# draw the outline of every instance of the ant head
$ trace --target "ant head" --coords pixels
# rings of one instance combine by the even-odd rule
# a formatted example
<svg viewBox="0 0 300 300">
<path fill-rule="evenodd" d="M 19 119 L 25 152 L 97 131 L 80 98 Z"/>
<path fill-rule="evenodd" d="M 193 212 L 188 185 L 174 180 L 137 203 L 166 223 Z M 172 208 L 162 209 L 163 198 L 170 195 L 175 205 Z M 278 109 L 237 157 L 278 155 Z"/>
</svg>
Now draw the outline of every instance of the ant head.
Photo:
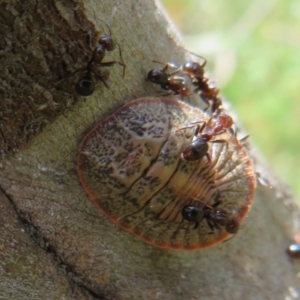
<svg viewBox="0 0 300 300">
<path fill-rule="evenodd" d="M 196 206 L 184 206 L 181 211 L 181 214 L 183 218 L 184 219 L 191 222 L 201 222 L 203 219 L 205 214 L 205 210 L 203 208 Z"/>
<path fill-rule="evenodd" d="M 220 113 L 218 116 L 218 122 L 220 122 L 223 126 L 225 128 L 230 128 L 233 124 L 234 123 L 232 118 L 228 115 L 224 113 Z"/>
<path fill-rule="evenodd" d="M 239 224 L 237 220 L 233 219 L 231 220 L 227 223 L 226 228 L 225 228 L 228 233 L 232 234 L 236 234 L 238 232 L 239 228 Z"/>
<path fill-rule="evenodd" d="M 153 83 L 159 84 L 163 84 L 167 83 L 168 79 L 168 74 L 162 69 L 160 69 L 156 68 L 158 69 L 153 69 L 148 72 L 147 76 L 147 80 Z"/>
<path fill-rule="evenodd" d="M 182 65 L 182 71 L 188 74 L 197 78 L 202 78 L 204 75 L 204 66 L 199 64 L 199 63 L 191 61 L 189 61 Z"/>
<path fill-rule="evenodd" d="M 197 138 L 185 149 L 184 150 L 181 155 L 182 158 L 188 161 L 195 161 L 200 159 L 206 155 L 209 147 L 207 141 L 203 140 L 205 139 Z"/>
<path fill-rule="evenodd" d="M 113 51 L 116 47 L 116 46 L 111 36 L 109 35 L 104 35 L 104 36 L 100 38 L 99 43 L 100 44 L 104 46 L 107 51 Z"/>
<path fill-rule="evenodd" d="M 79 79 L 76 85 L 75 89 L 78 94 L 82 96 L 87 96 L 91 95 L 94 91 L 95 87 L 94 82 L 90 75 L 85 75 Z"/>
</svg>

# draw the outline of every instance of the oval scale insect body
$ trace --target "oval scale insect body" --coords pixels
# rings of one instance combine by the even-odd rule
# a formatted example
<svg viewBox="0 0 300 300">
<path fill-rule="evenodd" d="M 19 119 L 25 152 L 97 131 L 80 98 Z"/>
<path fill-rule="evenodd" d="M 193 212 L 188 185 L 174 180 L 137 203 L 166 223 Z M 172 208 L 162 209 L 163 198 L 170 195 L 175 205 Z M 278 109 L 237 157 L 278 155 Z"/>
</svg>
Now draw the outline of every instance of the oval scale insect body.
<svg viewBox="0 0 300 300">
<path fill-rule="evenodd" d="M 209 117 L 200 110 L 175 99 L 161 98 L 143 98 L 129 102 L 99 123 L 87 133 L 80 145 L 77 168 L 80 181 L 86 193 L 111 221 L 147 242 L 163 248 L 191 250 L 208 247 L 225 240 L 238 229 L 238 226 L 246 215 L 252 204 L 256 181 L 252 162 L 246 150 L 233 135 L 226 130 L 217 137 L 226 140 L 226 143 L 212 143 L 209 148 L 210 164 L 205 160 L 188 161 L 181 158 L 182 151 L 190 145 L 194 137 L 194 127 L 181 128 L 194 121 L 209 122 Z M 182 215 L 182 209 L 187 206 L 202 207 L 202 216 L 199 216 L 198 225 L 195 230 L 195 220 L 189 220 Z M 215 126 L 215 120 L 211 120 L 211 126 Z M 209 220 L 210 225 L 202 219 Z M 212 230 L 211 225 L 217 230 Z"/>
</svg>

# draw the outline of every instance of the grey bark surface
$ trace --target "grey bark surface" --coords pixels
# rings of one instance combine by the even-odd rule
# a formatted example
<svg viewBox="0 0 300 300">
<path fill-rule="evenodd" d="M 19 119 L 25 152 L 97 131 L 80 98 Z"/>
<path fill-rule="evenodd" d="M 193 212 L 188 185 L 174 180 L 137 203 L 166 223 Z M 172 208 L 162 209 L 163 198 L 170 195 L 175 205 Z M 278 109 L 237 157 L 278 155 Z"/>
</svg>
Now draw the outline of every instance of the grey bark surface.
<svg viewBox="0 0 300 300">
<path fill-rule="evenodd" d="M 259 171 L 271 181 L 275 188 L 271 190 L 258 186 L 254 204 L 239 233 L 231 240 L 218 246 L 198 251 L 172 251 L 157 248 L 142 241 L 121 229 L 106 218 L 87 197 L 78 180 L 76 168 L 78 146 L 84 135 L 93 125 L 128 101 L 145 96 L 156 96 L 158 88 L 144 81 L 146 74 L 153 66 L 152 60 L 183 62 L 185 53 L 174 40 L 176 34 L 155 3 L 147 0 L 134 1 L 104 1 L 52 2 L 43 5 L 37 1 L 28 2 L 28 10 L 17 3 L 0 1 L 1 8 L 0 19 L 6 43 L 1 46 L 1 59 L 3 71 L 1 78 L 1 113 L 10 113 L 7 104 L 8 99 L 34 104 L 27 106 L 34 111 L 38 101 L 39 109 L 32 115 L 29 123 L 40 124 L 30 133 L 25 125 L 29 112 L 24 110 L 15 128 L 22 128 L 21 142 L 15 142 L 3 127 L 9 125 L 6 118 L 1 118 L 2 154 L 0 165 L 0 200 L 1 210 L 0 253 L 1 257 L 0 278 L 0 299 L 41 299 L 46 295 L 48 299 L 262 299 L 287 299 L 293 296 L 292 292 L 300 289 L 297 263 L 287 257 L 285 250 L 295 232 L 295 223 L 298 219 L 298 211 L 286 186 L 271 175 L 259 161 L 257 154 L 253 153 Z M 117 66 L 109 68 L 108 89 L 101 85 L 91 97 L 78 97 L 74 92 L 74 80 L 71 75 L 86 64 L 91 53 L 90 47 L 80 44 L 80 38 L 85 38 L 80 31 L 83 27 L 93 40 L 107 32 L 106 23 L 111 28 L 113 37 L 121 45 L 123 58 L 127 66 L 125 77 L 122 81 L 122 70 Z M 7 67 L 16 63 L 13 39 L 20 34 L 16 28 L 28 29 L 30 25 L 16 27 L 17 23 L 29 18 L 34 25 L 35 17 L 40 17 L 47 13 L 43 29 L 33 31 L 39 35 L 16 49 L 23 49 L 24 55 L 30 52 L 34 63 L 24 71 Z M 56 72 L 43 57 L 48 50 L 58 54 L 58 59 L 54 56 L 52 62 L 65 60 L 65 47 L 70 58 L 62 72 L 65 77 L 58 80 L 51 72 Z M 118 50 L 107 54 L 104 61 L 119 60 Z M 24 90 L 34 85 L 39 93 L 30 98 L 30 89 L 24 97 Z M 9 30 L 6 12 L 15 17 Z M 10 86 L 9 76 L 19 80 L 19 85 Z M 55 27 L 60 21 L 65 27 L 56 32 Z M 49 81 L 39 82 L 44 72 Z M 43 66 L 41 73 L 36 72 L 36 66 Z M 48 43 L 57 36 L 59 42 Z M 75 30 L 71 31 L 62 31 L 68 27 Z M 55 49 L 58 44 L 62 49 Z"/>
</svg>

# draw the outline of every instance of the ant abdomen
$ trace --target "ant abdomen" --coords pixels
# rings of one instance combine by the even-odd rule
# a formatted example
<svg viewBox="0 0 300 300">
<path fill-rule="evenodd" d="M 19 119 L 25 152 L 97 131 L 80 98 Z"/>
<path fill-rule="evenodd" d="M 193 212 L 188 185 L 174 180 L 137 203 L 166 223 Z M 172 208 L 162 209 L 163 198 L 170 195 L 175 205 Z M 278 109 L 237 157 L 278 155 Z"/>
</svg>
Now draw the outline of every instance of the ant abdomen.
<svg viewBox="0 0 300 300">
<path fill-rule="evenodd" d="M 233 219 L 231 220 L 230 220 L 227 224 L 225 228 L 228 233 L 232 234 L 236 234 L 238 232 L 239 228 L 239 224 L 237 220 Z"/>
<path fill-rule="evenodd" d="M 95 85 L 93 79 L 88 75 L 84 75 L 86 76 L 81 77 L 76 84 L 75 89 L 75 90 L 79 95 L 84 96 L 88 96 L 94 93 Z"/>
</svg>

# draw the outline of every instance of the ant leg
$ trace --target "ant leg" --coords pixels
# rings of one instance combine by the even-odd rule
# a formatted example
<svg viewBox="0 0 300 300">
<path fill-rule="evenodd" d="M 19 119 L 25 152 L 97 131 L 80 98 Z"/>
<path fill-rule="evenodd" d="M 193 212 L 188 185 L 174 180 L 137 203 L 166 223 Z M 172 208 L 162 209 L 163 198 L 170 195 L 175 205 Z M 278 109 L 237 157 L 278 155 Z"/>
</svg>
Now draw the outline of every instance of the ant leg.
<svg viewBox="0 0 300 300">
<path fill-rule="evenodd" d="M 212 207 L 215 208 L 221 204 L 222 202 L 222 200 L 217 200 L 213 205 L 212 203 Z"/>
<path fill-rule="evenodd" d="M 196 229 L 199 227 L 199 222 L 195 222 L 195 225 L 193 229 L 195 230 Z"/>
<path fill-rule="evenodd" d="M 207 123 L 207 125 L 208 127 L 214 117 L 216 116 L 212 115 L 209 119 Z"/>
<path fill-rule="evenodd" d="M 80 69 L 79 69 L 73 72 L 70 76 L 73 76 L 80 71 L 82 71 L 86 70 L 86 68 L 82 68 Z"/>
<path fill-rule="evenodd" d="M 207 158 L 209 164 L 211 161 L 211 159 L 209 154 L 207 152 L 205 155 L 206 159 Z"/>
<path fill-rule="evenodd" d="M 243 144 L 249 137 L 249 135 L 244 136 L 243 138 L 239 139 L 239 142 Z"/>
<path fill-rule="evenodd" d="M 199 95 L 201 99 L 207 106 L 204 110 L 205 111 L 207 111 L 210 107 L 209 98 L 208 98 L 203 95 L 202 96 L 202 91 Z"/>
<path fill-rule="evenodd" d="M 221 229 L 219 225 L 215 222 L 213 222 L 214 228 L 215 228 L 219 231 L 221 231 Z"/>
<path fill-rule="evenodd" d="M 198 125 L 195 131 L 194 136 L 196 136 L 197 137 L 199 132 L 200 133 L 201 133 L 205 127 L 207 123 L 205 121 L 201 121 L 203 122 L 203 125 L 201 127 Z"/>
<path fill-rule="evenodd" d="M 158 94 L 163 97 L 167 96 L 171 96 L 178 95 L 179 93 L 179 92 L 171 90 L 167 88 L 162 87 L 162 89 L 165 91 L 160 90 L 156 92 Z"/>
<path fill-rule="evenodd" d="M 107 25 L 109 24 L 105 24 L 107 27 L 109 32 L 109 36 L 111 36 L 111 30 L 109 26 Z"/>
<path fill-rule="evenodd" d="M 122 53 L 120 45 L 117 43 L 119 50 L 119 56 L 123 64 L 123 73 L 122 78 L 124 78 L 125 74 L 126 65 L 123 60 L 122 55 Z"/>
<path fill-rule="evenodd" d="M 197 125 L 194 133 L 194 137 L 197 137 L 198 133 L 201 132 L 200 127 L 201 126 Z M 202 125 L 201 127 L 203 127 Z"/>
<path fill-rule="evenodd" d="M 166 92 L 158 91 L 156 92 L 162 96 L 162 97 L 171 96 L 177 95 L 179 94 L 172 91 Z"/>
<path fill-rule="evenodd" d="M 231 126 L 228 130 L 228 132 L 236 137 L 236 133 L 232 127 Z"/>
<path fill-rule="evenodd" d="M 114 65 L 117 64 L 121 65 L 123 68 L 123 74 L 122 76 L 124 79 L 126 66 L 124 63 L 117 61 L 112 61 L 110 62 L 104 62 L 98 63 L 98 66 L 103 67 L 109 67 Z"/>
<path fill-rule="evenodd" d="M 168 76 L 174 75 L 175 74 L 179 72 L 180 70 L 180 69 L 177 65 L 170 63 L 165 63 L 153 60 L 155 61 L 152 62 L 158 63 L 166 66 L 164 67 L 163 72 L 165 72 L 169 69 L 167 68 L 172 68 L 176 70 L 172 73 L 168 74 Z"/>
<path fill-rule="evenodd" d="M 206 122 L 204 121 L 193 121 L 189 123 L 192 124 L 184 127 L 182 127 L 176 130 L 177 131 L 190 128 L 195 127 L 196 124 L 201 123 L 205 123 L 203 124 L 204 126 L 202 126 L 201 125 L 202 131 L 204 127 L 205 127 Z M 201 132 L 200 129 L 197 131 L 197 133 L 198 135 L 198 132 Z M 196 136 L 196 132 L 195 130 L 194 136 Z M 197 125 L 197 129 L 199 126 L 200 125 Z"/>
<path fill-rule="evenodd" d="M 203 60 L 203 62 L 201 66 L 204 67 L 206 65 L 207 61 L 204 57 L 197 54 L 188 50 L 185 48 L 179 45 L 177 45 L 177 46 L 191 54 Z"/>
<path fill-rule="evenodd" d="M 118 64 L 124 67 L 123 68 L 127 67 L 126 66 L 124 63 L 117 61 L 112 61 L 110 62 L 104 62 L 98 63 L 98 66 L 103 67 L 108 67 L 112 66 L 116 64 Z"/>
<path fill-rule="evenodd" d="M 106 81 L 100 74 L 97 74 L 93 73 L 96 75 L 97 79 L 98 79 L 104 84 L 107 89 L 111 89 L 110 88 Z"/>
<path fill-rule="evenodd" d="M 260 184 L 264 187 L 268 189 L 272 189 L 273 187 L 267 179 L 263 177 L 262 176 L 259 172 L 255 172 L 256 178 Z"/>
<path fill-rule="evenodd" d="M 74 79 L 74 75 L 78 73 L 79 72 L 84 71 L 84 75 L 79 78 L 77 82 L 78 85 L 78 82 L 85 78 L 86 78 L 87 75 L 86 68 L 81 68 L 79 69 L 78 69 L 72 73 L 67 75 L 66 77 L 62 78 L 59 80 L 55 82 L 55 85 L 59 86 L 64 82 L 66 81 L 64 80 L 73 81 Z"/>
<path fill-rule="evenodd" d="M 102 81 L 103 85 L 104 84 L 107 89 L 110 89 L 109 85 L 107 83 L 102 77 L 97 77 L 101 80 L 99 81 Z"/>
<path fill-rule="evenodd" d="M 221 112 L 222 108 L 219 107 L 221 107 L 223 103 L 222 104 L 222 99 L 218 97 L 215 97 L 218 95 L 216 93 L 216 96 L 215 95 L 214 100 L 212 104 L 212 113 L 215 113 L 215 111 L 217 115 Z M 217 91 L 219 91 L 218 89 Z"/>
<path fill-rule="evenodd" d="M 201 67 L 204 67 L 206 65 L 207 61 L 204 57 L 197 54 L 193 52 L 187 50 L 189 53 L 201 59 L 203 59 L 203 64 L 202 62 Z"/>
<path fill-rule="evenodd" d="M 215 198 L 214 199 L 215 201 L 213 205 L 212 203 L 212 208 L 215 208 L 222 203 L 222 200 L 220 200 L 221 195 L 219 190 L 217 188 L 217 194 Z"/>
<path fill-rule="evenodd" d="M 208 226 L 211 230 L 210 234 L 214 233 L 215 229 L 214 223 L 213 225 L 209 220 L 206 220 Z"/>
<path fill-rule="evenodd" d="M 214 143 L 227 143 L 228 145 L 228 141 L 224 140 L 214 140 L 209 142 Z"/>
</svg>

